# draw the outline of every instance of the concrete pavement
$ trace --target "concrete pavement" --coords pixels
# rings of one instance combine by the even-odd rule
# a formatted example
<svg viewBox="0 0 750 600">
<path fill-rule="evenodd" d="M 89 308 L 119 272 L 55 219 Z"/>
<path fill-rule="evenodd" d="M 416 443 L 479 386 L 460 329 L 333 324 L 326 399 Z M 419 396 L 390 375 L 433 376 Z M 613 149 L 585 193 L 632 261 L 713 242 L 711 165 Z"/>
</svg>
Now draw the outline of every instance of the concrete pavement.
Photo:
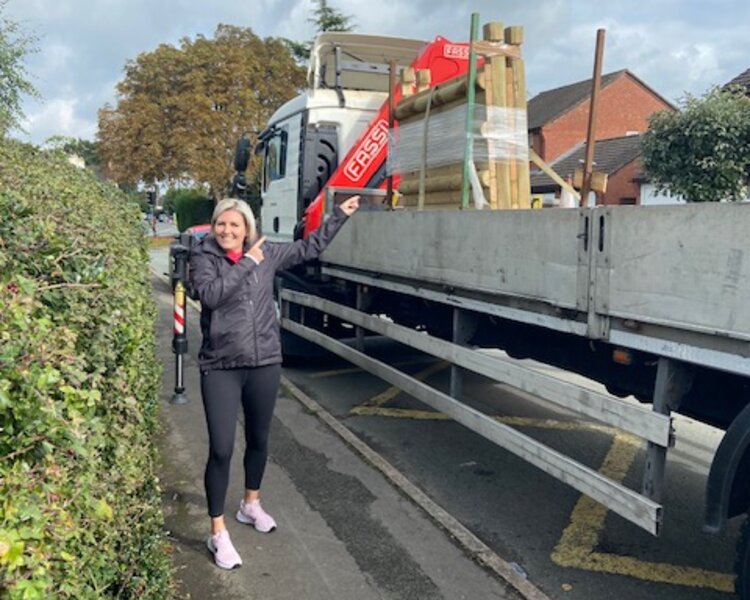
<svg viewBox="0 0 750 600">
<path fill-rule="evenodd" d="M 245 565 L 229 572 L 216 568 L 204 544 L 209 530 L 202 481 L 207 451 L 207 438 L 199 390 L 195 354 L 199 344 L 196 312 L 190 309 L 188 319 L 190 353 L 186 360 L 186 384 L 189 403 L 178 407 L 168 404 L 174 386 L 174 357 L 171 351 L 171 295 L 168 285 L 157 277 L 153 277 L 154 295 L 159 308 L 158 351 L 164 366 L 162 419 L 164 428 L 161 445 L 164 462 L 161 476 L 166 524 L 174 545 L 174 557 L 181 596 L 200 599 L 218 598 L 322 600 L 375 599 L 518 599 L 523 596 L 474 562 L 427 515 L 392 486 L 381 473 L 367 463 L 285 389 L 280 394 L 272 427 L 270 457 L 263 486 L 263 506 L 277 519 L 278 531 L 265 535 L 235 521 L 233 516 L 242 493 L 242 433 L 238 430 L 227 502 L 228 529 Z M 160 274 L 166 271 L 166 252 L 152 253 L 152 269 Z"/>
</svg>

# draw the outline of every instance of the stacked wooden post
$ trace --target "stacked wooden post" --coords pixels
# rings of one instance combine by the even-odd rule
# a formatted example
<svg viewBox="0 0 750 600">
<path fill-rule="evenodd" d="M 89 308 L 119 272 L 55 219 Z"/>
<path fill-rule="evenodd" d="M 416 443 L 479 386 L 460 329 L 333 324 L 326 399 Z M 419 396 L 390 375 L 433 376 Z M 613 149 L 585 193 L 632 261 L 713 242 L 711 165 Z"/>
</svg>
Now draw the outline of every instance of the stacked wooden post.
<svg viewBox="0 0 750 600">
<path fill-rule="evenodd" d="M 394 111 L 400 127 L 424 121 L 426 113 L 431 120 L 447 110 L 466 105 L 466 95 L 468 87 L 468 75 L 463 75 L 433 87 L 429 87 L 429 72 L 404 69 L 401 74 L 402 98 Z M 431 168 L 423 168 L 401 173 L 401 182 L 398 187 L 401 206 L 431 209 L 460 207 L 463 165 L 460 147 L 456 147 L 456 161 L 452 164 Z M 511 58 L 492 50 L 492 44 L 486 44 L 478 50 L 489 54 L 482 69 L 478 71 L 476 85 L 476 104 L 518 109 L 526 110 L 523 62 L 520 58 Z M 491 208 L 530 208 L 529 168 L 527 160 L 488 160 L 486 155 L 475 160 L 475 165 L 483 193 Z M 488 23 L 484 29 L 485 41 L 505 43 L 516 48 L 515 56 L 520 56 L 520 46 L 522 42 L 522 27 L 504 27 L 499 23 Z M 431 141 L 427 139 L 427 150 L 429 154 Z M 420 190 L 423 194 L 423 201 L 419 202 Z"/>
<path fill-rule="evenodd" d="M 491 107 L 506 107 L 510 96 L 508 92 L 506 81 L 506 58 L 502 56 L 491 56 L 485 61 L 484 71 L 487 83 L 486 106 Z M 500 161 L 492 160 L 489 165 L 491 186 L 487 198 L 492 209 L 511 207 L 510 166 L 507 161 Z M 483 37 L 485 41 L 500 42 L 504 40 L 503 24 L 498 22 L 484 24 Z"/>
<path fill-rule="evenodd" d="M 507 94 L 506 107 L 522 110 L 525 114 L 527 110 L 525 79 L 525 67 L 519 51 L 518 58 L 506 58 L 506 78 Z M 531 208 L 530 188 L 529 161 L 525 152 L 510 162 L 511 198 L 511 208 Z M 506 44 L 520 48 L 523 41 L 523 28 L 519 26 L 511 26 L 504 29 L 504 40 Z M 527 133 L 524 131 L 524 145 L 526 145 Z"/>
</svg>

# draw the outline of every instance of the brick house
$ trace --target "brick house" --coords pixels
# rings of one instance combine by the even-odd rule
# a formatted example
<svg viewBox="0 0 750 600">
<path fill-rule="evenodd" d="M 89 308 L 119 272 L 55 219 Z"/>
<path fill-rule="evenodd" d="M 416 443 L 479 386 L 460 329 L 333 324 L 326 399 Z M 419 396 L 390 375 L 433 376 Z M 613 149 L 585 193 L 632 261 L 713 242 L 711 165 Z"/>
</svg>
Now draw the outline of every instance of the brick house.
<svg viewBox="0 0 750 600">
<path fill-rule="evenodd" d="M 594 148 L 594 170 L 608 174 L 607 190 L 597 198 L 597 204 L 640 204 L 640 182 L 638 177 L 640 172 L 640 149 L 641 135 L 636 134 L 597 141 Z M 582 167 L 585 156 L 586 146 L 584 141 L 551 162 L 551 167 L 563 178 L 573 177 L 575 170 Z M 547 204 L 554 204 L 553 198 L 559 194 L 559 185 L 541 171 L 535 170 L 531 172 L 531 188 L 534 195 L 547 196 Z"/>
<path fill-rule="evenodd" d="M 590 79 L 540 93 L 528 102 L 528 126 L 531 146 L 548 164 L 586 140 L 590 95 L 592 84 Z M 675 110 L 674 106 L 628 70 L 621 70 L 602 76 L 598 104 L 596 135 L 598 140 L 625 136 L 632 133 L 644 133 L 648 126 L 648 116 L 659 110 Z"/>
<path fill-rule="evenodd" d="M 637 204 L 642 202 L 641 184 L 643 180 L 639 166 L 641 133 L 647 131 L 649 115 L 661 110 L 676 110 L 673 105 L 629 71 L 625 69 L 602 76 L 598 105 L 594 170 L 606 173 L 609 177 L 607 192 L 597 197 L 597 202 L 609 204 Z M 583 166 L 592 80 L 585 80 L 538 94 L 528 104 L 529 143 L 533 149 L 563 177 L 572 176 L 575 168 Z M 555 204 L 561 189 L 545 175 L 532 166 L 531 177 L 532 194 L 543 197 L 546 204 Z"/>
</svg>

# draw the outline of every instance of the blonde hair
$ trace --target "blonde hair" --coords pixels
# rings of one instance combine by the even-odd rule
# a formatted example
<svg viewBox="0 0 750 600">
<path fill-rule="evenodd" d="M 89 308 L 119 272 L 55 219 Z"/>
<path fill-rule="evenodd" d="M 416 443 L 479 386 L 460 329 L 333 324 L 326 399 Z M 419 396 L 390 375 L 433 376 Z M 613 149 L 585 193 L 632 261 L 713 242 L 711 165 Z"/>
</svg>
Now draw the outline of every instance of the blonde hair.
<svg viewBox="0 0 750 600">
<path fill-rule="evenodd" d="M 234 210 L 241 214 L 245 222 L 247 233 L 247 239 L 252 242 L 257 238 L 257 230 L 254 216 L 248 204 L 244 201 L 234 198 L 225 198 L 217 203 L 213 212 L 211 223 L 213 228 L 219 216 L 229 210 Z"/>
</svg>

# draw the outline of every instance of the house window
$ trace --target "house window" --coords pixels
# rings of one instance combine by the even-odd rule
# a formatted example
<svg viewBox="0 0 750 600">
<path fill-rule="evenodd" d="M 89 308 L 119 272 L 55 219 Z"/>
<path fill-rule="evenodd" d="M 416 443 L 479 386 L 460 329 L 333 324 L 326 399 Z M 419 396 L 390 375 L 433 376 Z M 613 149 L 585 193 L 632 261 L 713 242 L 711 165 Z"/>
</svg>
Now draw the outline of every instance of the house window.
<svg viewBox="0 0 750 600">
<path fill-rule="evenodd" d="M 624 197 L 619 199 L 621 200 L 619 201 L 620 205 L 634 205 L 638 202 L 636 202 L 636 198 L 632 197 Z"/>
</svg>

